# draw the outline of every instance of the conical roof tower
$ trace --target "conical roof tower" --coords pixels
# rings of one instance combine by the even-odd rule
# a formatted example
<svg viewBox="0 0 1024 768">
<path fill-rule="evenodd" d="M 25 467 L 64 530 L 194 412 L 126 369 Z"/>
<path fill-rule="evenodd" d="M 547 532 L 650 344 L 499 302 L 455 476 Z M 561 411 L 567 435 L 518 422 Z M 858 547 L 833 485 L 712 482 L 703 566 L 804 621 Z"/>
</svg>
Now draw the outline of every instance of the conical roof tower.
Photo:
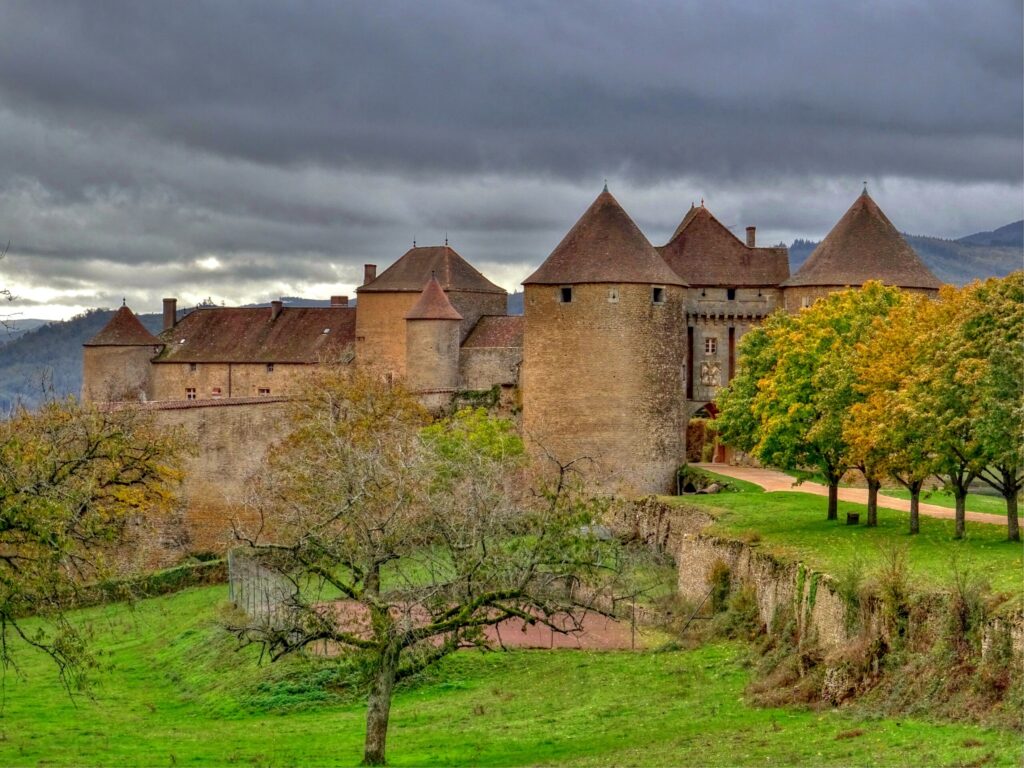
<svg viewBox="0 0 1024 768">
<path fill-rule="evenodd" d="M 865 189 L 798 271 L 782 284 L 785 288 L 802 287 L 836 287 L 859 286 L 870 280 L 879 280 L 888 285 L 904 288 L 937 290 L 941 284 L 882 211 Z"/>
<path fill-rule="evenodd" d="M 87 342 L 84 346 L 150 346 L 163 344 L 160 340 L 144 327 L 130 308 L 123 304 L 103 328 Z"/>
<path fill-rule="evenodd" d="M 436 277 L 432 275 L 420 295 L 417 301 L 405 316 L 405 320 L 453 320 L 460 321 L 464 318 L 452 305 Z"/>
<path fill-rule="evenodd" d="M 635 283 L 686 286 L 685 282 L 672 271 L 611 193 L 605 188 L 538 269 L 523 281 L 524 285 L 534 284 L 545 285 L 600 283 L 614 284 Z"/>
</svg>

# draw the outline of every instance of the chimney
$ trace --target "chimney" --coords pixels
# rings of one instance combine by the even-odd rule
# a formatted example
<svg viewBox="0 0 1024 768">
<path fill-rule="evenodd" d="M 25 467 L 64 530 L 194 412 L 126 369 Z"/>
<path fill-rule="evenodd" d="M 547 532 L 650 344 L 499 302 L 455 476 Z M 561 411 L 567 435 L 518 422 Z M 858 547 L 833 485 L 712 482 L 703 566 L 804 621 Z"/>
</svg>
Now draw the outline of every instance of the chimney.
<svg viewBox="0 0 1024 768">
<path fill-rule="evenodd" d="M 348 307 L 349 303 L 349 297 L 345 295 L 340 296 L 336 295 L 330 297 L 330 307 Z"/>
<path fill-rule="evenodd" d="M 373 281 L 376 277 L 376 264 L 364 264 L 364 277 L 363 286 Z"/>
<path fill-rule="evenodd" d="M 283 308 L 283 302 L 280 300 L 275 300 L 271 302 L 271 319 L 272 321 L 277 319 L 281 313 Z"/>
<path fill-rule="evenodd" d="M 163 330 L 168 330 L 173 328 L 176 324 L 176 298 L 163 298 Z"/>
<path fill-rule="evenodd" d="M 756 237 L 756 226 L 746 226 L 746 245 L 751 248 L 755 247 Z"/>
</svg>

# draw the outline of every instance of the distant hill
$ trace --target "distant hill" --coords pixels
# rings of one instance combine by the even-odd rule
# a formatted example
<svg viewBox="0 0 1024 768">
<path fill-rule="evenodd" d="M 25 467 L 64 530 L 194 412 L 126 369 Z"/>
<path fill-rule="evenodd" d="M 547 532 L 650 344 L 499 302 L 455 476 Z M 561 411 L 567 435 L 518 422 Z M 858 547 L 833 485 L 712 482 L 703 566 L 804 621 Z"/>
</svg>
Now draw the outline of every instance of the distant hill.
<svg viewBox="0 0 1024 768">
<path fill-rule="evenodd" d="M 1004 276 L 1015 270 L 1024 269 L 1024 220 L 1004 226 L 991 232 L 976 233 L 954 240 L 904 234 L 906 240 L 938 278 L 944 282 L 960 285 L 993 276 Z M 819 243 L 799 239 L 794 241 L 789 250 L 791 272 L 796 272 Z"/>
<path fill-rule="evenodd" d="M 6 332 L 0 328 L 0 413 L 7 412 L 15 401 L 34 406 L 49 392 L 62 396 L 80 391 L 82 380 L 82 345 L 102 328 L 113 314 L 113 310 L 94 309 L 67 321 L 50 323 L 40 320 L 14 318 L 14 328 Z M 909 243 L 942 281 L 963 284 L 977 278 L 1005 275 L 1014 270 L 1024 268 L 1024 221 L 1019 221 L 990 232 L 980 232 L 955 240 L 905 235 Z M 790 247 L 791 271 L 795 272 L 818 244 L 812 241 L 796 240 Z M 508 295 L 507 310 L 512 315 L 523 315 L 523 294 L 518 292 Z M 330 301 L 283 297 L 286 306 L 328 306 Z M 161 314 L 144 314 L 139 316 L 144 325 L 156 334 L 162 326 Z M 270 306 L 265 303 L 248 306 Z"/>
</svg>

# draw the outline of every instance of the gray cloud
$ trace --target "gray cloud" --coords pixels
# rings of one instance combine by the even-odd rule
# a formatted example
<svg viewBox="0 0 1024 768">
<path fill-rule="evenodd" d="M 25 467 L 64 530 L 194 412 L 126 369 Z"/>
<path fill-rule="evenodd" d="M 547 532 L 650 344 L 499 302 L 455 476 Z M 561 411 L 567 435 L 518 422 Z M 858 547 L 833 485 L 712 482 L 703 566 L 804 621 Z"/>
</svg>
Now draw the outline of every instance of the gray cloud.
<svg viewBox="0 0 1024 768">
<path fill-rule="evenodd" d="M 1022 168 L 1022 12 L 1018 2 L 950 3 L 485 3 L 454 0 L 425 4 L 403 3 L 55 3 L 35 1 L 0 5 L 0 236 L 13 242 L 0 274 L 9 284 L 52 291 L 57 303 L 86 305 L 129 290 L 145 305 L 170 291 L 244 300 L 336 283 L 350 291 L 363 261 L 391 262 L 416 238 L 437 243 L 448 230 L 465 254 L 513 283 L 552 248 L 607 178 L 653 240 L 670 232 L 690 201 L 703 195 L 723 218 L 759 224 L 766 236 L 823 235 L 850 202 L 861 179 L 869 179 L 894 221 L 906 229 L 950 236 L 1005 223 L 1020 215 Z M 194 266 L 213 256 L 218 269 Z"/>
</svg>

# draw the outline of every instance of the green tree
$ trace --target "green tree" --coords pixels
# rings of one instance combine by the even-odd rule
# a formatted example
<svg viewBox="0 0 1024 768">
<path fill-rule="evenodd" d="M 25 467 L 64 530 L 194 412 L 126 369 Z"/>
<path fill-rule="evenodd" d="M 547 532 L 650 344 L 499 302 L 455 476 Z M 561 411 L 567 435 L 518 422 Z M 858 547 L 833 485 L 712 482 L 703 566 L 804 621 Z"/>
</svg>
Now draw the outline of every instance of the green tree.
<svg viewBox="0 0 1024 768">
<path fill-rule="evenodd" d="M 612 563 L 609 547 L 589 537 L 601 504 L 578 495 L 570 466 L 558 466 L 548 482 L 528 483 L 522 444 L 510 423 L 470 410 L 426 427 L 427 415 L 405 391 L 364 373 L 326 372 L 310 380 L 310 388 L 296 402 L 294 432 L 271 459 L 251 498 L 264 523 L 260 535 L 245 536 L 248 554 L 288 586 L 281 609 L 266 618 L 236 623 L 232 628 L 244 641 L 262 643 L 274 659 L 326 640 L 337 646 L 339 660 L 356 653 L 369 667 L 364 764 L 383 764 L 394 684 L 464 645 L 487 645 L 485 628 L 511 618 L 573 630 L 595 592 L 577 583 Z M 327 598 L 325 588 L 343 596 L 340 602 Z"/>
<path fill-rule="evenodd" d="M 117 574 L 123 563 L 121 547 L 128 524 L 136 515 L 156 516 L 172 507 L 180 474 L 175 467 L 180 450 L 176 435 L 157 430 L 146 413 L 137 409 L 102 410 L 70 400 L 47 402 L 36 413 L 20 408 L 0 424 L 0 662 L 6 668 L 16 662 L 14 637 L 53 658 L 68 689 L 82 682 L 92 660 L 82 633 L 64 617 L 84 585 Z M 21 620 L 32 613 L 45 622 L 42 628 L 26 632 Z"/>
<path fill-rule="evenodd" d="M 1024 271 L 1018 271 L 1006 277 L 973 284 L 964 291 L 965 316 L 955 335 L 955 342 L 959 348 L 958 383 L 972 391 L 971 415 L 981 454 L 978 470 L 979 477 L 1002 494 L 1007 504 L 1008 539 L 1019 542 L 1018 498 L 1024 485 L 1024 333 Z"/>
</svg>

